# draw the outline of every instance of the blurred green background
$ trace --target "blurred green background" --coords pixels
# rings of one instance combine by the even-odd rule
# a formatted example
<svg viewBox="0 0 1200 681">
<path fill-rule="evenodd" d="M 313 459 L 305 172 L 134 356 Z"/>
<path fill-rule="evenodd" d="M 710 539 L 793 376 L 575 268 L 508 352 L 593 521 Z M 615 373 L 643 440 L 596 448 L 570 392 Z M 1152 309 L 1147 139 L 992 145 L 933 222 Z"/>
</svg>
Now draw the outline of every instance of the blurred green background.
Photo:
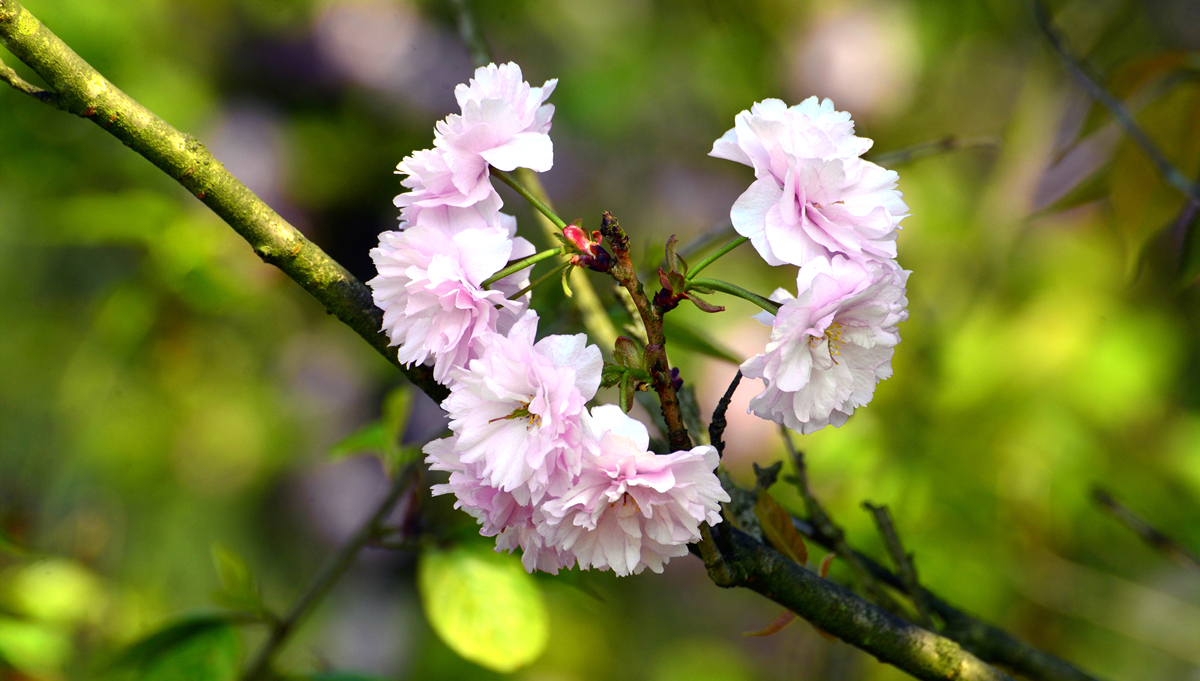
<svg viewBox="0 0 1200 681">
<path fill-rule="evenodd" d="M 594 226 L 602 209 L 616 213 L 650 265 L 671 233 L 686 243 L 727 223 L 730 204 L 753 179 L 748 168 L 705 156 L 739 111 L 766 97 L 830 96 L 882 153 L 949 136 L 985 144 L 891 164 L 912 210 L 899 240 L 900 264 L 913 271 L 894 375 L 846 426 L 799 438 L 816 492 L 856 546 L 887 562 L 862 501 L 888 504 L 925 583 L 947 599 L 1109 679 L 1200 679 L 1200 579 L 1142 544 L 1089 500 L 1099 483 L 1188 546 L 1200 548 L 1200 307 L 1190 242 L 1168 228 L 1185 203 L 1063 70 L 1022 4 L 997 0 L 661 1 L 488 0 L 472 3 L 497 59 L 518 61 L 533 84 L 557 76 L 554 169 L 542 177 L 562 216 Z M 0 91 L 0 530 L 23 548 L 0 557 L 0 679 L 89 679 L 115 651 L 181 615 L 215 611 L 214 543 L 245 558 L 271 607 L 283 610 L 387 487 L 379 462 L 369 456 L 330 460 L 329 447 L 379 416 L 384 397 L 404 379 L 173 181 L 96 127 L 9 90 Z M 363 280 L 375 275 L 367 253 L 379 232 L 395 227 L 396 162 L 431 143 L 433 123 L 454 109 L 452 87 L 472 74 L 446 3 L 402 0 L 28 0 L 27 7 L 114 83 L 177 127 L 197 135 L 251 188 Z M 550 646 L 518 679 L 896 679 L 904 675 L 841 643 L 828 644 L 802 621 L 767 639 L 742 637 L 771 623 L 781 609 L 752 593 L 713 588 L 695 558 L 675 559 L 664 575 L 588 573 L 537 579 L 549 606 Z M 1172 162 L 1192 178 L 1200 168 L 1200 9 L 1193 0 L 1073 0 L 1051 8 L 1074 49 L 1088 58 Z M 287 670 L 351 670 L 378 678 L 485 679 L 496 675 L 459 658 L 431 633 L 415 591 L 413 553 L 368 550 L 280 658 Z M 756 387 L 745 384 L 732 411 L 726 466 L 747 483 L 752 462 L 771 463 L 784 452 L 774 426 L 741 414 Z M 730 311 L 712 318 L 685 304 L 676 315 L 745 357 L 760 350 L 768 334 L 741 300 L 720 300 Z M 795 269 L 767 267 L 745 246 L 709 271 L 762 293 L 794 284 Z M 710 412 L 736 367 L 676 349 L 671 355 Z M 579 322 L 556 285 L 534 293 L 546 333 L 577 329 Z M 262 627 L 244 626 L 226 641 L 214 668 L 231 670 L 263 640 Z M 404 437 L 418 445 L 441 431 L 438 407 L 420 397 Z M 439 500 L 428 507 L 440 536 L 469 536 L 469 519 Z M 526 237 L 542 238 L 517 196 L 501 188 Z M 799 513 L 799 498 L 782 483 L 775 496 Z M 9 53 L 3 60 L 35 80 Z"/>
</svg>

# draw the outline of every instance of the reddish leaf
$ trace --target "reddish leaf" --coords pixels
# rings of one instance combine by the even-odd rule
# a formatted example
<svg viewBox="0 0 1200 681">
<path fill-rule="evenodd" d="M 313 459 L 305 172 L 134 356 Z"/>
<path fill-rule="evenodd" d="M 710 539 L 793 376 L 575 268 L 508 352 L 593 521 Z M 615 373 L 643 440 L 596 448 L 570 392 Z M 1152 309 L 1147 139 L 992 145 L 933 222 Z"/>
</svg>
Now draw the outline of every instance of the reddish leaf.
<svg viewBox="0 0 1200 681">
<path fill-rule="evenodd" d="M 763 630 L 751 632 L 744 632 L 742 636 L 753 637 L 763 637 L 772 635 L 780 631 L 785 628 L 797 619 L 797 615 L 790 611 L 785 611 Z"/>
<path fill-rule="evenodd" d="M 755 510 L 755 514 L 769 543 L 776 549 L 799 565 L 804 565 L 807 560 L 807 551 L 805 543 L 795 528 L 787 511 L 780 506 L 766 490 L 759 490 Z"/>
</svg>

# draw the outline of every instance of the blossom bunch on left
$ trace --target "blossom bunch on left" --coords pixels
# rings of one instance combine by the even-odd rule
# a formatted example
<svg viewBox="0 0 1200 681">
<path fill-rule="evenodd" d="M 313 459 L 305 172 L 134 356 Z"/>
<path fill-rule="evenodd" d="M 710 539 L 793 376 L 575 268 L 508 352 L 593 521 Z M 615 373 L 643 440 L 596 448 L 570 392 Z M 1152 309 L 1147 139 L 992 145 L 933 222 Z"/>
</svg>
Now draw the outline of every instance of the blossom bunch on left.
<svg viewBox="0 0 1200 681">
<path fill-rule="evenodd" d="M 397 166 L 409 191 L 396 198 L 402 220 L 399 230 L 380 234 L 380 245 L 371 252 L 379 275 L 370 281 L 376 303 L 384 312 L 383 327 L 404 364 L 432 364 L 434 378 L 451 389 L 442 406 L 450 415 L 451 436 L 428 444 L 424 450 L 431 469 L 449 472 L 449 482 L 434 487 L 434 494 L 455 494 L 457 506 L 477 519 L 485 536 L 495 536 L 497 551 L 521 549 L 524 567 L 552 572 L 578 564 L 583 568 L 611 569 L 619 575 L 661 570 L 670 558 L 687 554 L 687 543 L 700 541 L 700 523 L 720 523 L 720 502 L 730 500 L 714 474 L 718 453 L 710 445 L 660 456 L 650 452 L 647 428 L 611 404 L 587 409 L 600 384 L 603 364 L 598 346 L 588 344 L 584 335 L 553 335 L 537 340 L 538 317 L 525 294 L 529 269 L 511 261 L 533 254 L 532 245 L 516 235 L 516 219 L 499 211 L 503 204 L 490 181 L 491 170 L 550 169 L 553 159 L 549 131 L 554 106 L 544 103 L 556 81 L 534 88 L 523 81 L 519 67 L 513 64 L 479 68 L 470 82 L 455 89 L 461 111 L 437 123 L 433 149 L 416 152 Z M 568 264 L 604 271 L 611 265 L 595 234 L 569 224 L 563 228 L 561 255 L 572 254 Z"/>
<path fill-rule="evenodd" d="M 460 367 L 479 354 L 484 334 L 506 330 L 528 306 L 528 296 L 511 298 L 527 284 L 528 270 L 515 273 L 485 288 L 482 284 L 513 260 L 533 254 L 534 247 L 516 234 L 516 219 L 499 211 L 503 203 L 490 181 L 489 167 L 512 171 L 519 166 L 548 171 L 554 160 L 549 134 L 554 105 L 544 103 L 556 84 L 554 79 L 535 89 L 525 82 L 518 65 L 482 66 L 468 84 L 459 85 L 455 92 L 462 113 L 449 116 L 437 124 L 433 148 L 415 152 L 396 167 L 405 177 L 400 184 L 411 190 L 395 198 L 402 215 L 398 230 L 381 234 L 379 247 L 370 251 L 379 275 L 370 281 L 375 302 L 384 312 L 383 327 L 403 364 L 432 364 L 435 381 L 446 384 L 451 368 Z"/>
</svg>

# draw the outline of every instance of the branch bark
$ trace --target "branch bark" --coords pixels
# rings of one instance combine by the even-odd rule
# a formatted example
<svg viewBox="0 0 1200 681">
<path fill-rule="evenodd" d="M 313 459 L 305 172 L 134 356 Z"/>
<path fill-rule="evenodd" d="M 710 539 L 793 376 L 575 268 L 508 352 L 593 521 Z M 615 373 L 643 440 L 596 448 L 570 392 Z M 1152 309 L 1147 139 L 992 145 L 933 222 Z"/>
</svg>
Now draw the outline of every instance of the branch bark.
<svg viewBox="0 0 1200 681">
<path fill-rule="evenodd" d="M 113 85 L 15 0 L 0 0 L 0 42 L 15 56 L 32 68 L 52 89 L 39 95 L 14 83 L 14 87 L 60 109 L 92 121 L 176 180 L 244 237 L 259 257 L 283 271 L 439 403 L 449 392 L 433 380 L 431 370 L 423 366 L 408 368 L 400 364 L 387 336 L 382 331 L 382 311 L 374 305 L 370 289 L 287 222 L 227 170 L 194 136 L 180 132 Z"/>
</svg>

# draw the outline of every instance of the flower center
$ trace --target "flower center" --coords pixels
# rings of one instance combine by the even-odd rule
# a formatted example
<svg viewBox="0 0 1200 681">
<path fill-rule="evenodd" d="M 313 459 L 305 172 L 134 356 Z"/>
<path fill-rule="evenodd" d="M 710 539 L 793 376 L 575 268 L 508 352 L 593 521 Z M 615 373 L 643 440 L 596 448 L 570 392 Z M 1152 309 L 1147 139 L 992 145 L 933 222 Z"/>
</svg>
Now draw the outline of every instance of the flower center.
<svg viewBox="0 0 1200 681">
<path fill-rule="evenodd" d="M 627 517 L 640 512 L 640 508 L 636 500 L 628 492 L 624 492 L 620 500 L 610 503 L 610 508 L 617 507 L 618 503 L 620 505 L 617 509 L 617 513 L 619 517 Z"/>
<path fill-rule="evenodd" d="M 493 423 L 500 420 L 513 420 L 526 419 L 528 422 L 527 430 L 535 426 L 540 426 L 542 416 L 529 412 L 530 401 L 520 402 L 520 404 L 511 414 L 490 420 L 489 423 Z"/>
<path fill-rule="evenodd" d="M 819 337 L 810 337 L 810 348 L 815 348 L 823 340 L 827 340 L 830 357 L 834 364 L 838 364 L 836 357 L 840 356 L 840 348 L 843 344 L 842 335 L 842 326 L 836 321 L 830 324 L 823 335 Z"/>
</svg>

